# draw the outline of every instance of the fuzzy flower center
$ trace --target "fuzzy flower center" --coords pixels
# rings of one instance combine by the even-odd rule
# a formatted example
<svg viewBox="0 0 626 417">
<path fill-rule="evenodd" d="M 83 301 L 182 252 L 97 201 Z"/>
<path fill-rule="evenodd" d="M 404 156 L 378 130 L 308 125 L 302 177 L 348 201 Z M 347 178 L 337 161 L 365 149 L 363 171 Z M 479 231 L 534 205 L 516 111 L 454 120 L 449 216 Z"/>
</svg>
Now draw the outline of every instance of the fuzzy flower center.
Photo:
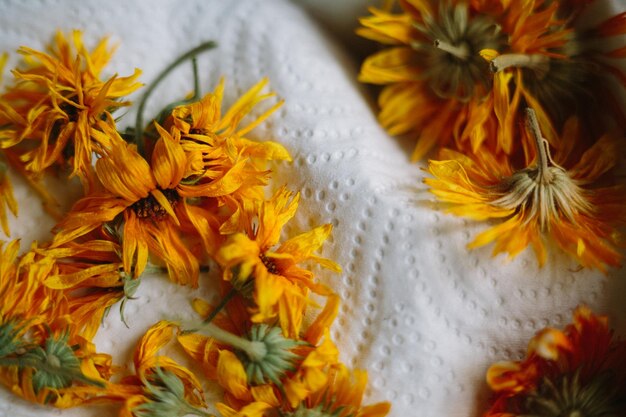
<svg viewBox="0 0 626 417">
<path fill-rule="evenodd" d="M 482 97 L 490 86 L 491 80 L 486 62 L 477 53 L 484 48 L 499 49 L 505 40 L 497 24 L 489 17 L 484 15 L 470 16 L 467 3 L 452 4 L 448 1 L 441 1 L 439 7 L 439 13 L 437 17 L 424 16 L 424 21 L 413 24 L 427 42 L 419 40 L 411 45 L 426 63 L 423 75 L 433 92 L 443 98 L 453 98 L 462 101 L 467 101 L 477 96 Z"/>
<path fill-rule="evenodd" d="M 566 170 L 555 164 L 552 160 L 547 146 L 547 141 L 542 137 L 535 113 L 532 109 L 527 109 L 528 124 L 534 138 L 537 149 L 538 157 L 537 165 L 519 171 L 507 178 L 495 187 L 495 193 L 500 196 L 491 203 L 496 206 L 524 213 L 527 221 L 538 218 L 540 227 L 544 230 L 549 227 L 549 223 L 564 216 L 569 222 L 576 223 L 576 214 L 582 213 L 589 214 L 593 209 L 585 197 L 584 190 L 580 188 L 576 181 L 569 176 Z"/>
<path fill-rule="evenodd" d="M 129 207 L 136 213 L 137 217 L 144 219 L 146 218 L 150 218 L 154 220 L 160 220 L 166 217 L 168 214 L 166 210 L 156 199 L 152 194 L 145 198 L 138 200 Z M 175 189 L 166 189 L 161 191 L 173 207 L 177 205 L 180 200 L 180 197 L 178 193 Z"/>
</svg>

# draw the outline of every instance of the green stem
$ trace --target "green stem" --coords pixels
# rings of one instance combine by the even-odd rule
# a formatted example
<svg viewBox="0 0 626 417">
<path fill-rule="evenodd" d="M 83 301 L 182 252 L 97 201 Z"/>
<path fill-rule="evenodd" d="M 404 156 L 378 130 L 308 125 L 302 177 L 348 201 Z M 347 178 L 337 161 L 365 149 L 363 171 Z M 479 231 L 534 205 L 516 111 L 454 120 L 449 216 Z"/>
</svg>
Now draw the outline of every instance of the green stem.
<svg viewBox="0 0 626 417">
<path fill-rule="evenodd" d="M 207 324 L 211 322 L 217 315 L 237 293 L 237 291 L 233 286 L 220 302 L 211 312 L 205 319 L 203 323 Z"/>
<path fill-rule="evenodd" d="M 193 58 L 199 54 L 216 46 L 216 43 L 212 41 L 207 41 L 190 50 L 182 55 L 173 62 L 163 71 L 158 75 L 154 82 L 149 85 L 143 95 L 139 103 L 137 113 L 135 128 L 135 143 L 137 144 L 138 152 L 143 155 L 145 147 L 143 139 L 143 113 L 147 100 L 156 87 L 170 73 L 179 65 L 189 59 Z"/>
<path fill-rule="evenodd" d="M 257 362 L 263 359 L 267 353 L 267 349 L 264 342 L 252 341 L 233 334 L 225 330 L 224 330 L 212 323 L 207 323 L 202 325 L 201 330 L 209 336 L 232 347 L 242 351 L 253 361 Z"/>
</svg>

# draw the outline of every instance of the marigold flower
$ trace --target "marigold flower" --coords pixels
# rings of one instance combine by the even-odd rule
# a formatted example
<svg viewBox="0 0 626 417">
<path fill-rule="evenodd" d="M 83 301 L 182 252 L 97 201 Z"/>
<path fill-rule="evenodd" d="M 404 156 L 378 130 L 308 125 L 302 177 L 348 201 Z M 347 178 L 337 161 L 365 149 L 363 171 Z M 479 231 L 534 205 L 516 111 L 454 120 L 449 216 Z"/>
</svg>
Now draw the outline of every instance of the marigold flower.
<svg viewBox="0 0 626 417">
<path fill-rule="evenodd" d="M 338 352 L 330 337 L 328 330 L 334 319 L 338 308 L 339 300 L 338 296 L 332 296 L 325 307 L 307 327 L 304 333 L 295 337 L 284 337 L 285 330 L 274 326 L 250 324 L 242 328 L 241 324 L 233 322 L 232 317 L 222 314 L 212 314 L 211 306 L 200 300 L 194 301 L 194 309 L 203 316 L 209 316 L 213 322 L 196 325 L 197 333 L 183 332 L 178 336 L 178 340 L 188 354 L 201 365 L 207 377 L 217 381 L 224 387 L 227 393 L 225 407 L 234 407 L 238 410 L 245 409 L 253 402 L 263 401 L 275 407 L 285 401 L 295 407 L 305 398 L 326 383 L 326 371 L 329 365 L 337 363 Z M 260 388 L 269 386 L 274 387 L 270 391 L 278 389 L 283 395 L 271 394 L 272 401 L 261 399 Z M 268 397 L 268 393 L 264 391 L 263 397 Z"/>
<path fill-rule="evenodd" d="M 0 161 L 0 224 L 5 234 L 9 237 L 10 233 L 6 213 L 6 207 L 17 217 L 18 206 L 13 194 L 11 183 L 7 173 L 7 166 L 1 158 Z M 2 86 L 2 76 L 8 55 L 2 54 L 0 57 L 0 86 Z M 7 123 L 2 116 L 2 112 L 0 110 L 0 130 Z"/>
<path fill-rule="evenodd" d="M 68 309 L 75 326 L 87 340 L 91 340 L 99 329 L 103 316 L 111 306 L 121 301 L 120 308 L 122 320 L 124 320 L 124 307 L 126 300 L 133 296 L 139 284 L 139 279 L 128 276 L 123 270 L 123 265 L 121 257 L 122 251 L 120 245 L 104 236 L 97 236 L 93 232 L 91 236 L 53 248 L 42 247 L 32 249 L 42 256 L 53 262 L 54 266 L 42 284 L 49 288 L 57 290 L 62 293 L 66 300 Z"/>
<path fill-rule="evenodd" d="M 271 141 L 258 142 L 244 138 L 248 133 L 265 120 L 283 103 L 280 101 L 252 120 L 248 124 L 241 126 L 243 120 L 257 104 L 274 96 L 274 93 L 261 93 L 269 80 L 263 79 L 244 94 L 222 115 L 222 104 L 224 92 L 224 80 L 222 79 L 214 91 L 205 95 L 201 100 L 175 107 L 165 122 L 166 128 L 176 131 L 181 136 L 180 144 L 190 158 L 190 168 L 189 177 L 193 182 L 186 190 L 190 197 L 203 197 L 202 184 L 210 184 L 221 178 L 228 177 L 229 181 L 223 184 L 224 192 L 212 198 L 201 198 L 191 209 L 199 212 L 195 219 L 204 218 L 204 224 L 195 224 L 196 229 L 200 231 L 211 229 L 212 235 L 206 232 L 202 234 L 205 250 L 213 256 L 221 241 L 219 237 L 220 228 L 230 215 L 240 210 L 252 200 L 264 200 L 263 187 L 268 184 L 271 171 L 267 170 L 267 162 L 273 160 L 291 160 L 288 152 L 282 145 Z"/>
<path fill-rule="evenodd" d="M 299 266 L 301 262 L 310 260 L 339 273 L 341 268 L 332 261 L 313 255 L 314 251 L 318 250 L 330 234 L 332 226 L 328 224 L 299 235 L 279 244 L 280 233 L 283 226 L 294 216 L 298 203 L 299 195 L 294 196 L 284 188 L 280 188 L 269 201 L 261 202 L 253 213 L 241 213 L 240 224 L 235 230 L 243 228 L 247 233 L 232 233 L 216 255 L 216 260 L 223 269 L 223 277 L 239 291 L 244 291 L 247 284 L 253 281 L 254 289 L 253 297 L 254 301 L 252 321 L 259 323 L 278 318 L 288 335 L 298 335 L 305 303 L 288 302 L 287 295 L 305 300 L 309 290 L 326 296 L 330 292 L 324 287 L 314 282 L 312 272 Z M 258 225 L 253 221 L 254 217 L 258 218 Z"/>
<path fill-rule="evenodd" d="M 166 264 L 170 278 L 175 282 L 196 286 L 199 268 L 197 259 L 184 244 L 179 234 L 182 221 L 190 224 L 185 191 L 182 182 L 189 166 L 187 157 L 180 145 L 178 137 L 173 137 L 158 126 L 161 137 L 154 147 L 151 164 L 138 154 L 134 146 L 123 141 L 111 121 L 98 124 L 102 129 L 101 135 L 107 135 L 112 143 L 104 152 L 104 156 L 96 162 L 96 174 L 104 191 L 90 194 L 78 201 L 67 216 L 56 226 L 57 232 L 53 241 L 53 247 L 64 244 L 103 226 L 117 218 L 121 221 L 124 272 L 137 278 L 146 267 L 149 252 L 153 253 Z M 203 186 L 207 195 L 220 192 L 219 181 Z"/>
<path fill-rule="evenodd" d="M 165 321 L 160 321 L 152 326 L 142 337 L 136 347 L 133 358 L 135 374 L 123 378 L 119 385 L 111 386 L 111 399 L 121 399 L 125 402 L 119 416 L 128 417 L 153 417 L 190 414 L 200 416 L 211 416 L 203 408 L 207 406 L 203 399 L 201 384 L 192 372 L 167 356 L 157 354 L 174 338 L 174 331 L 176 326 Z"/>
<path fill-rule="evenodd" d="M 573 323 L 568 325 L 564 330 L 550 329 L 543 329 L 530 342 L 526 358 L 520 361 L 496 363 L 490 367 L 487 373 L 487 381 L 494 393 L 491 407 L 484 416 L 509 416 L 544 415 L 548 416 L 573 415 L 623 415 L 626 411 L 626 367 L 623 359 L 626 354 L 626 343 L 614 337 L 613 331 L 609 329 L 607 317 L 595 315 L 587 306 L 579 306 L 573 313 Z"/>
<path fill-rule="evenodd" d="M 594 183 L 617 164 L 619 152 L 616 141 L 606 134 L 580 156 L 575 150 L 580 134 L 576 119 L 572 119 L 566 124 L 560 144 L 552 160 L 546 141 L 541 135 L 534 113 L 529 109 L 529 129 L 536 145 L 536 160 L 518 171 L 508 158 L 497 158 L 485 151 L 472 158 L 449 150 L 442 151 L 441 155 L 444 160 L 430 161 L 428 171 L 435 177 L 424 180 L 440 200 L 449 204 L 449 212 L 478 220 L 503 219 L 503 222 L 478 235 L 469 248 L 479 247 L 495 241 L 494 254 L 507 251 L 512 258 L 530 244 L 535 251 L 540 265 L 545 262 L 546 254 L 543 237 L 548 237 L 585 267 L 594 267 L 604 271 L 609 266 L 619 266 L 621 255 L 616 247 L 619 237 L 616 227 L 625 221 L 623 186 L 592 187 Z"/>
<path fill-rule="evenodd" d="M 98 148 L 91 137 L 91 132 L 97 121 L 116 109 L 131 104 L 120 99 L 134 91 L 141 85 L 135 81 L 141 72 L 136 69 L 134 75 L 127 77 L 112 77 L 105 81 L 101 81 L 101 73 L 113 54 L 108 48 L 106 39 L 101 40 L 91 52 L 84 46 L 81 32 L 73 31 L 70 41 L 61 32 L 57 33 L 48 53 L 25 47 L 20 48 L 18 52 L 23 55 L 27 66 L 24 70 L 13 70 L 16 81 L 0 98 L 0 118 L 8 123 L 0 131 L 0 147 L 6 148 L 25 143 L 25 147 L 19 151 L 21 163 L 34 178 L 38 178 L 44 170 L 55 164 L 62 165 L 66 163 L 71 166 L 71 175 L 77 175 L 85 182 L 91 178 L 91 166 L 92 152 Z"/>
<path fill-rule="evenodd" d="M 483 49 L 501 49 L 505 39 L 500 31 L 497 19 L 490 14 L 500 5 L 499 1 L 472 2 L 456 1 L 399 1 L 403 13 L 393 14 L 370 7 L 372 15 L 359 20 L 363 26 L 357 30 L 358 35 L 392 46 L 366 59 L 362 66 L 359 81 L 386 85 L 379 97 L 380 123 L 392 134 L 411 133 L 417 135 L 417 144 L 411 159 L 419 160 L 434 147 L 448 145 L 453 137 L 460 143 L 469 141 L 475 150 L 488 136 L 494 134 L 498 123 L 493 115 L 493 100 L 489 95 L 491 88 L 491 77 L 487 65 L 477 52 Z"/>
</svg>

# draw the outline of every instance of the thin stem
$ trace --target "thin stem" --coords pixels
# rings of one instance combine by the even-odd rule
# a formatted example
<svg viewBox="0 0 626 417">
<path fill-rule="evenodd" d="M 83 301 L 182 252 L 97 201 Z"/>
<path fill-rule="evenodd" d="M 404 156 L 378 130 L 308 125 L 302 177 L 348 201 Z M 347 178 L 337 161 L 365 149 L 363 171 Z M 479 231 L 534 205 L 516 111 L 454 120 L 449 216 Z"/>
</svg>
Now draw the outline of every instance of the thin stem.
<svg viewBox="0 0 626 417">
<path fill-rule="evenodd" d="M 527 119 L 527 123 L 531 131 L 537 149 L 538 155 L 538 176 L 542 178 L 548 171 L 549 156 L 546 149 L 537 117 L 535 111 L 531 108 L 526 108 Z"/>
<path fill-rule="evenodd" d="M 154 82 L 148 86 L 141 99 L 138 106 L 135 129 L 135 143 L 137 144 L 138 152 L 143 155 L 145 146 L 143 139 L 143 113 L 147 100 L 156 87 L 171 72 L 182 63 L 191 58 L 193 58 L 202 52 L 214 48 L 217 44 L 212 41 L 208 41 L 203 43 L 183 54 L 158 75 Z"/>
<path fill-rule="evenodd" d="M 467 60 L 470 55 L 470 51 L 468 46 L 465 42 L 458 46 L 449 43 L 438 39 L 434 41 L 434 46 L 439 49 L 448 53 L 458 58 L 463 60 Z"/>
<path fill-rule="evenodd" d="M 217 315 L 237 293 L 237 291 L 233 286 L 229 291 L 215 308 L 211 312 L 205 319 L 203 323 L 207 324 L 211 322 Z"/>
</svg>

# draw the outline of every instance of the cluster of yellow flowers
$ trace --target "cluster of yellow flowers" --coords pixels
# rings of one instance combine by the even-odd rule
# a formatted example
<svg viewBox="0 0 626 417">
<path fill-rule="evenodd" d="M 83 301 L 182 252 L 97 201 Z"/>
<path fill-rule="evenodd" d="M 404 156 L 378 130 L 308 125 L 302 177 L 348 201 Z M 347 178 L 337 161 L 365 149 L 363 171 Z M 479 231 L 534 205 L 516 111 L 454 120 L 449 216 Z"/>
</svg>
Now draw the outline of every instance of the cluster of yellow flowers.
<svg viewBox="0 0 626 417">
<path fill-rule="evenodd" d="M 371 8 L 372 15 L 361 19 L 360 35 L 390 46 L 366 59 L 361 69 L 360 81 L 385 85 L 379 97 L 381 124 L 392 134 L 413 135 L 418 141 L 412 158 L 418 161 L 435 149 L 437 156 L 428 163 L 427 171 L 433 176 L 425 180 L 439 200 L 454 214 L 478 220 L 496 219 L 501 222 L 477 236 L 469 246 L 473 248 L 495 242 L 494 254 L 504 252 L 513 257 L 530 245 L 535 251 L 540 266 L 546 262 L 548 242 L 554 243 L 583 266 L 607 271 L 608 267 L 620 265 L 623 238 L 619 230 L 626 222 L 626 188 L 615 180 L 615 169 L 623 149 L 626 114 L 620 103 L 626 82 L 626 74 L 616 63 L 626 56 L 626 46 L 616 44 L 626 32 L 626 11 L 588 28 L 579 30 L 581 17 L 594 0 L 398 0 L 397 5 L 400 10 Z"/>
<path fill-rule="evenodd" d="M 267 198 L 272 173 L 268 161 L 290 161 L 289 152 L 277 142 L 248 140 L 245 136 L 283 103 L 264 104 L 267 110 L 254 118 L 249 115 L 254 106 L 275 96 L 264 91 L 268 81 L 262 79 L 223 113 L 222 108 L 224 81 L 202 98 L 198 94 L 165 108 L 153 123 L 143 126 L 142 109 L 153 87 L 147 89 L 139 106 L 137 126 L 121 132 L 111 113 L 131 103 L 123 98 L 140 87 L 138 69 L 132 76 L 101 79 L 101 73 L 112 55 L 105 38 L 91 51 L 84 46 L 80 31 L 67 38 L 60 32 L 46 53 L 24 47 L 19 50 L 24 62 L 0 96 L 1 200 L 2 227 L 8 235 L 5 205 L 14 213 L 18 212 L 6 171 L 10 168 L 24 176 L 58 217 L 52 242 L 36 243 L 20 256 L 18 240 L 3 244 L 0 264 L 0 381 L 16 394 L 35 402 L 61 407 L 108 403 L 120 403 L 120 416 L 156 416 L 209 415 L 200 377 L 218 383 L 225 395 L 215 407 L 226 416 L 385 416 L 390 404 L 361 405 L 368 376 L 362 371 L 352 371 L 340 362 L 329 329 L 338 312 L 339 298 L 331 289 L 317 282 L 309 266 L 315 264 L 336 272 L 341 270 L 335 262 L 314 255 L 332 231 L 329 223 L 281 242 L 281 229 L 296 213 L 299 196 L 283 187 Z M 199 318 L 193 325 L 162 321 L 153 325 L 137 343 L 131 369 L 113 364 L 110 354 L 97 352 L 92 341 L 107 310 L 118 302 L 122 305 L 134 295 L 149 261 L 163 267 L 172 282 L 197 288 L 202 265 L 211 262 L 220 268 L 221 303 L 215 307 L 200 299 L 191 302 Z M 51 171 L 79 178 L 85 193 L 67 213 L 60 212 L 42 182 Z M 164 348 L 171 343 L 180 346 L 195 365 L 192 371 L 164 353 Z M 162 73 L 161 80 L 174 66 L 215 45 L 207 43 L 189 52 Z"/>
</svg>

